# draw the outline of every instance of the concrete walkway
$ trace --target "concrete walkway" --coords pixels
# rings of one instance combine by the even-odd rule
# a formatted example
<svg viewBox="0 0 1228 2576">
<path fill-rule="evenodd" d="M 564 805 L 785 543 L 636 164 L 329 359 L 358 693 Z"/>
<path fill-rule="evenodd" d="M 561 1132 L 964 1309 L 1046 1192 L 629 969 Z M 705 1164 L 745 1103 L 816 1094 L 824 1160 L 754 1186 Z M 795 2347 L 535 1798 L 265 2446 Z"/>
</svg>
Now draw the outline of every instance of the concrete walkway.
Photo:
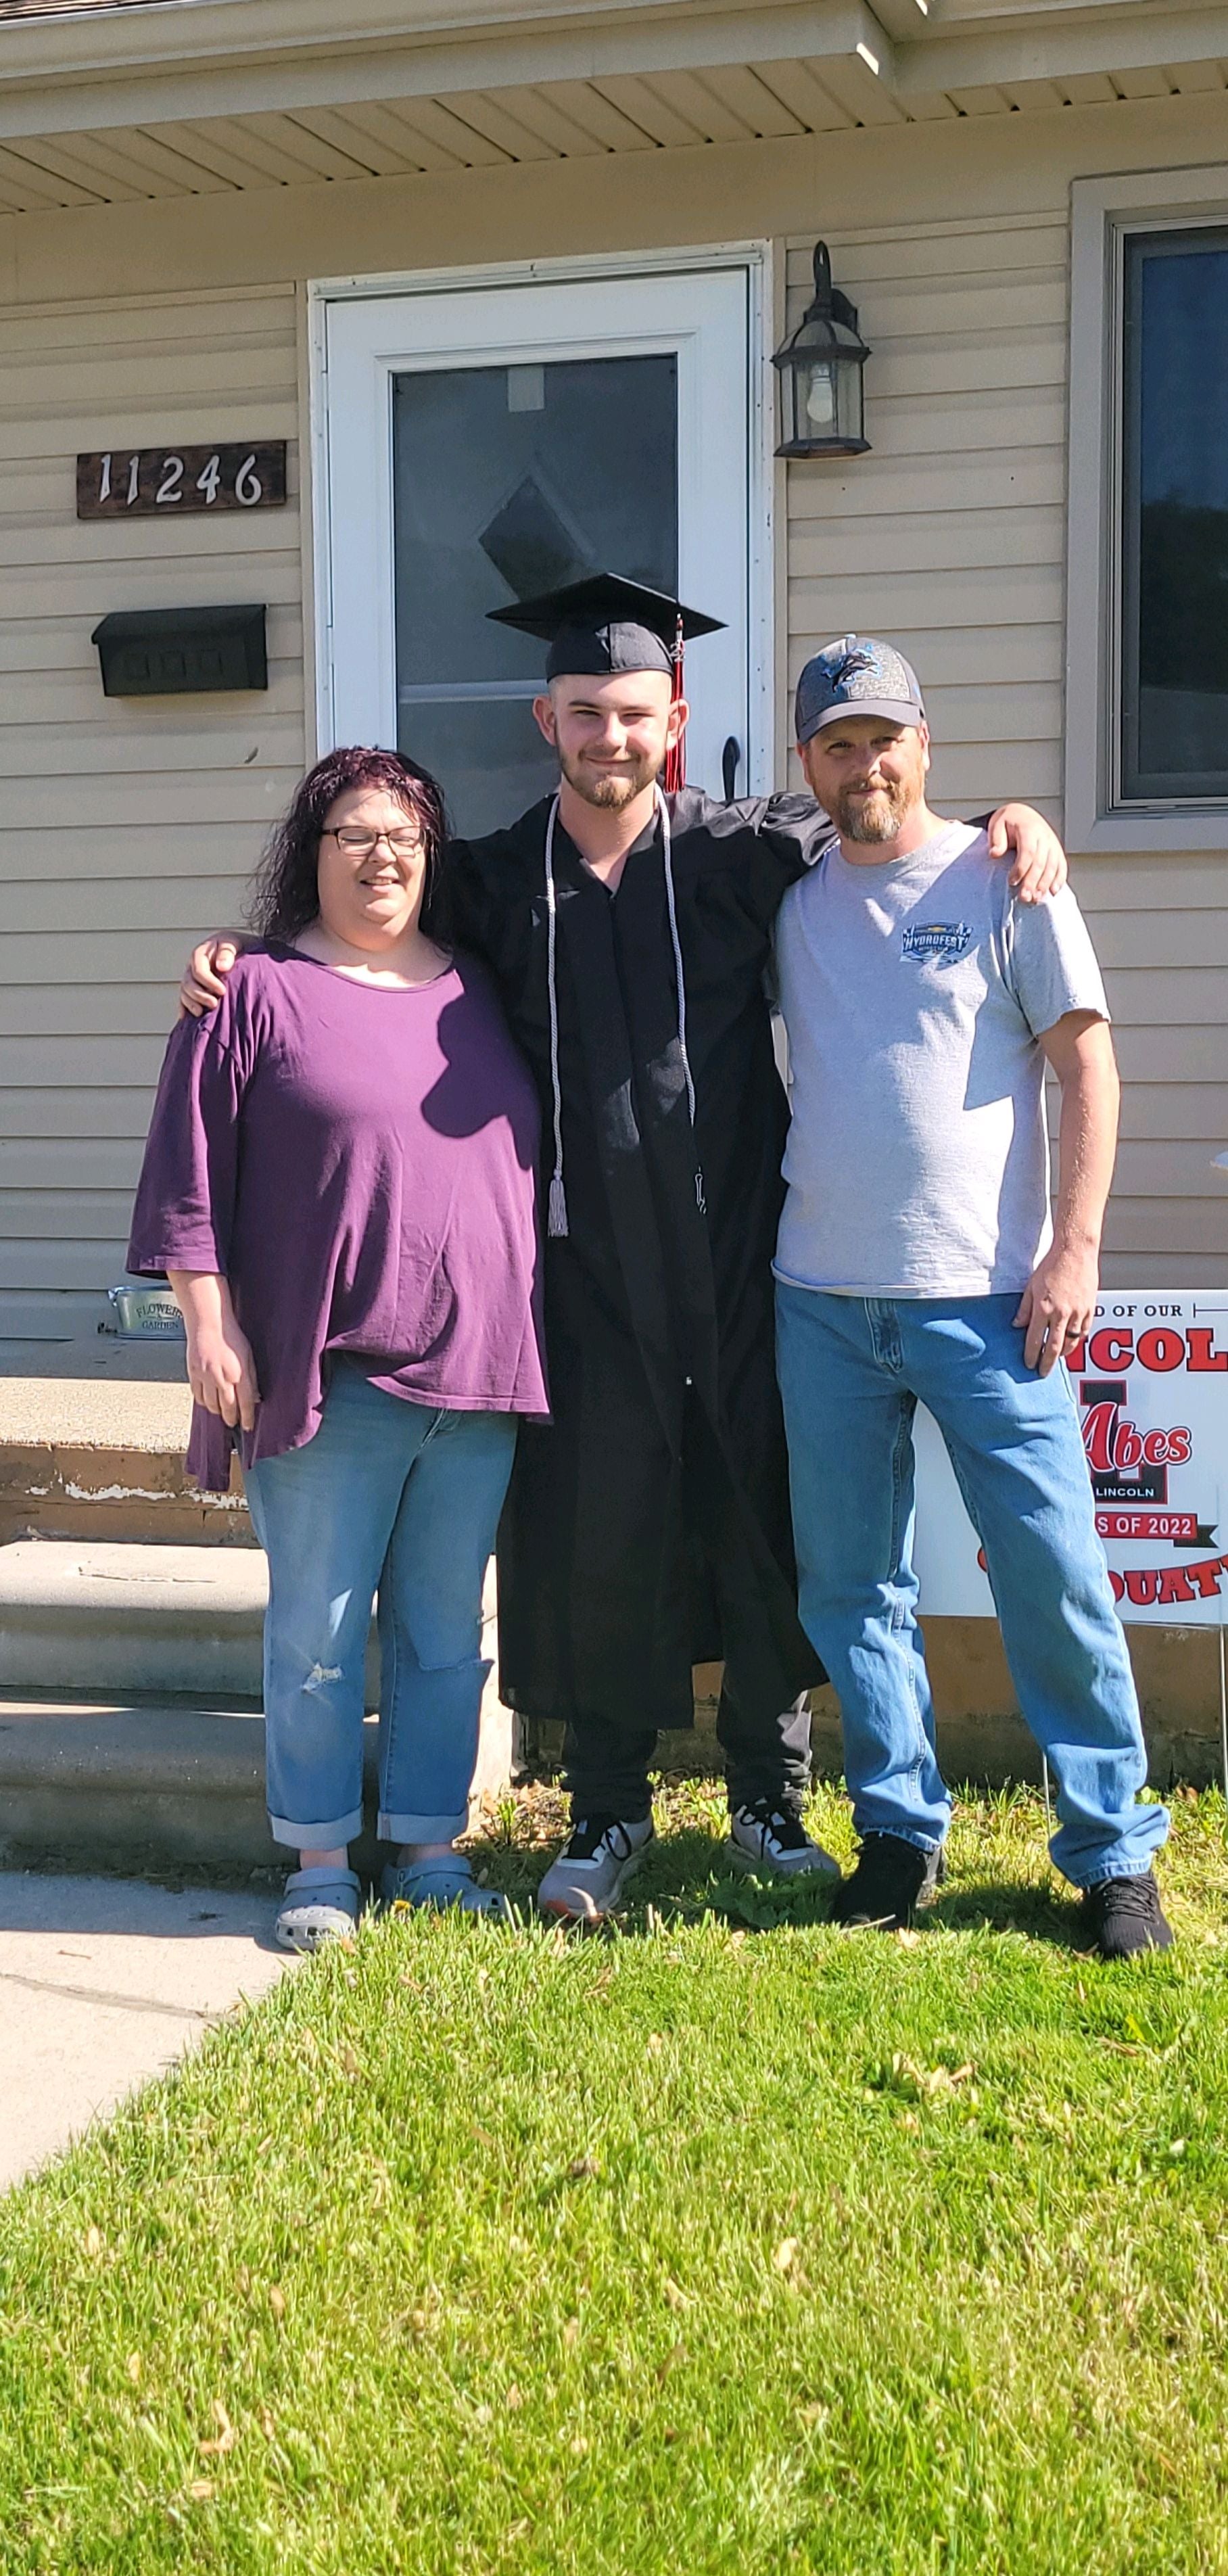
<svg viewBox="0 0 1228 2576">
<path fill-rule="evenodd" d="M 273 1896 L 190 1889 L 175 1893 L 142 1882 L 0 1871 L 0 2189 L 63 2149 L 94 2117 L 109 2112 L 132 2088 L 165 2070 L 240 1998 L 263 1993 L 291 1962 L 272 1945 Z"/>
</svg>

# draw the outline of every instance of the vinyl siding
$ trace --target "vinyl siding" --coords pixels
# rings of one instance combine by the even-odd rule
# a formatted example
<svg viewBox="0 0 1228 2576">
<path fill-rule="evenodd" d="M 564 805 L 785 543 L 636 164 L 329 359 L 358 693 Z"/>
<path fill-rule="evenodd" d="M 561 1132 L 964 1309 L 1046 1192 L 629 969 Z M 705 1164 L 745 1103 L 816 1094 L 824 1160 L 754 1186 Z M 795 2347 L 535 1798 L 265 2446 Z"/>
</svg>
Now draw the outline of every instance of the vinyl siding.
<svg viewBox="0 0 1228 2576">
<path fill-rule="evenodd" d="M 284 511 L 202 520 L 77 523 L 71 502 L 77 451 L 217 438 L 298 436 L 295 288 L 279 285 L 246 291 L 104 300 L 0 315 L 0 1244 L 0 1336 L 91 1330 L 104 1289 L 122 1276 L 131 1194 L 182 960 L 200 931 L 235 916 L 263 834 L 302 765 L 304 748 L 300 533 L 296 498 Z M 269 693 L 179 700 L 104 700 L 91 629 L 109 609 L 258 600 L 268 603 Z"/>
<path fill-rule="evenodd" d="M 801 315 L 816 231 L 830 241 L 837 280 L 857 299 L 867 340 L 870 455 L 841 464 L 789 467 L 777 541 L 785 689 L 814 645 L 854 627 L 893 635 L 922 672 L 936 735 L 935 801 L 972 812 L 1007 794 L 1030 796 L 1060 825 L 1063 720 L 1069 182 L 1100 170 L 1193 166 L 1223 157 L 1223 96 L 956 118 L 929 126 L 737 140 L 733 97 L 703 107 L 684 77 L 647 83 L 605 83 L 597 151 L 515 167 L 454 167 L 444 109 L 417 104 L 423 174 L 316 183 L 252 123 L 243 127 L 245 190 L 0 217 L 0 465 L 0 1333 L 93 1329 L 101 1292 L 121 1271 L 131 1187 L 182 958 L 195 934 L 234 915 L 260 842 L 305 757 L 302 558 L 297 509 L 219 524 L 75 523 L 71 481 L 77 449 L 240 435 L 304 438 L 297 294 L 304 279 L 539 258 L 770 238 L 785 254 L 791 319 Z M 1081 858 L 1074 874 L 1106 970 L 1126 1091 L 1106 1274 L 1118 1283 L 1219 1285 L 1228 1267 L 1228 1181 L 1209 1161 L 1228 1141 L 1228 855 Z M 106 609 L 259 598 L 270 603 L 271 689 L 265 698 L 104 703 L 89 631 Z M 392 108 L 366 107 L 372 132 L 400 131 Z"/>
<path fill-rule="evenodd" d="M 866 378 L 872 454 L 855 460 L 788 467 L 787 555 L 790 686 L 808 654 L 842 630 L 880 631 L 902 647 L 921 673 L 934 738 L 933 799 L 941 811 L 978 811 L 1012 795 L 1033 801 L 1061 828 L 1065 567 L 1068 220 L 1064 187 L 1051 205 L 1021 214 L 828 233 L 836 277 L 856 303 L 872 354 Z M 1228 1264 L 1228 1182 L 1210 1170 L 1212 1154 L 1228 1142 L 1228 856 L 1084 858 L 1072 872 L 1105 972 L 1124 1085 L 1121 1146 L 1108 1222 L 1105 1273 L 1109 1283 L 1219 1285 Z M 788 243 L 787 280 L 790 325 L 809 298 L 811 238 Z"/>
</svg>

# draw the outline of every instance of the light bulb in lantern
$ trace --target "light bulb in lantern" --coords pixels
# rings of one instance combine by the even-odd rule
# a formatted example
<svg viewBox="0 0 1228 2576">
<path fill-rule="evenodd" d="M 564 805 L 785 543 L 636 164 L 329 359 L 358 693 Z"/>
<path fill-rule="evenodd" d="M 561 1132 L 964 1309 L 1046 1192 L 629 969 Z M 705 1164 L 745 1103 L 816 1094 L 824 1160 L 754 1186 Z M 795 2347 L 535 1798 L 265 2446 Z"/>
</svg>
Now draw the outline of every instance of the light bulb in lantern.
<svg viewBox="0 0 1228 2576">
<path fill-rule="evenodd" d="M 805 406 L 807 419 L 816 430 L 823 431 L 833 427 L 836 419 L 836 391 L 833 372 L 828 364 L 811 368 Z"/>
</svg>

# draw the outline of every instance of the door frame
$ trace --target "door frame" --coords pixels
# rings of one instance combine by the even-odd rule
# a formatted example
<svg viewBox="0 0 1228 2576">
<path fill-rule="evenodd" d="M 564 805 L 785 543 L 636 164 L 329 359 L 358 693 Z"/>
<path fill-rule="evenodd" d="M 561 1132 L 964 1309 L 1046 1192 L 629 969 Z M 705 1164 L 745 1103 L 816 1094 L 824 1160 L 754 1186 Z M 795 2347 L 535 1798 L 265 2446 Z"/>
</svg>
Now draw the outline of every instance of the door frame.
<svg viewBox="0 0 1228 2576">
<path fill-rule="evenodd" d="M 774 455 L 774 413 L 766 373 L 777 299 L 772 243 L 765 239 L 739 243 L 363 274 L 309 281 L 307 288 L 312 634 L 313 684 L 308 694 L 315 730 L 315 750 L 329 738 L 331 722 L 331 532 L 329 517 L 327 319 L 333 303 L 523 286 L 635 279 L 641 277 L 741 269 L 747 278 L 748 409 L 747 474 L 748 506 L 746 573 L 749 737 L 741 792 L 767 795 L 775 784 L 778 725 L 776 695 L 778 603 L 775 575 L 775 534 L 778 473 Z"/>
</svg>

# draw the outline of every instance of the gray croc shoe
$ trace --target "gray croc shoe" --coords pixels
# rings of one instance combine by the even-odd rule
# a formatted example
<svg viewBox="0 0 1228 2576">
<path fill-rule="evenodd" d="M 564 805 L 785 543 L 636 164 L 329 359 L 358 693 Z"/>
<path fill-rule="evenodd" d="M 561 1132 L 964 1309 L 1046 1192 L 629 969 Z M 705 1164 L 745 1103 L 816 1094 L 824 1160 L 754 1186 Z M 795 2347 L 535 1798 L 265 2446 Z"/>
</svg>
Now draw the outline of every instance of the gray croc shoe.
<svg viewBox="0 0 1228 2576">
<path fill-rule="evenodd" d="M 449 1853 L 406 1866 L 388 1865 L 381 1876 L 381 1896 L 388 1907 L 401 1904 L 415 1910 L 444 1910 L 453 1908 L 510 1924 L 514 1918 L 508 1898 L 496 1890 L 481 1887 L 474 1878 L 469 1861 L 464 1856 Z"/>
<path fill-rule="evenodd" d="M 290 1950 L 309 1955 L 327 1941 L 352 1938 L 357 1922 L 361 1898 L 361 1882 L 352 1870 L 316 1865 L 291 1874 L 287 1880 L 283 1903 L 276 1920 L 275 1931 L 278 1944 Z"/>
</svg>

